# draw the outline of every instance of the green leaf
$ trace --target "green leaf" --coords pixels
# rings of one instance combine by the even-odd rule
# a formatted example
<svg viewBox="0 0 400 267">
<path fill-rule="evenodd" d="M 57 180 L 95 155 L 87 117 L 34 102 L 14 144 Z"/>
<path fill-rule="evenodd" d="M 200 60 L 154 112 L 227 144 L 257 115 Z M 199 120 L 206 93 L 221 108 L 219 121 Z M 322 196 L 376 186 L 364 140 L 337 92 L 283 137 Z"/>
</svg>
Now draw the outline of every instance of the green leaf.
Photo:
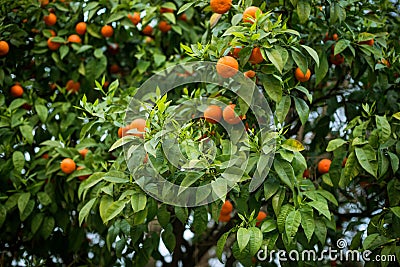
<svg viewBox="0 0 400 267">
<path fill-rule="evenodd" d="M 259 78 L 263 81 L 263 85 L 264 89 L 270 98 L 277 103 L 281 101 L 282 95 L 282 89 L 280 81 L 272 75 L 263 75 Z"/>
<path fill-rule="evenodd" d="M 342 173 L 339 183 L 339 187 L 341 188 L 345 188 L 350 182 L 355 177 L 359 174 L 358 165 L 358 164 L 355 152 L 351 152 L 347 159 L 345 167 L 343 172 Z"/>
<path fill-rule="evenodd" d="M 305 0 L 298 0 L 297 7 L 297 13 L 299 17 L 300 23 L 302 24 L 308 21 L 311 11 L 311 9 L 310 2 Z"/>
<path fill-rule="evenodd" d="M 274 178 L 270 177 L 264 182 L 264 197 L 266 201 L 270 198 L 278 191 L 279 187 L 280 187 L 278 182 L 274 179 Z"/>
<path fill-rule="evenodd" d="M 394 114 L 393 113 L 392 117 L 398 120 L 400 120 L 400 112 L 398 112 Z"/>
<path fill-rule="evenodd" d="M 223 263 L 222 260 L 222 255 L 225 245 L 227 239 L 230 233 L 230 231 L 229 231 L 225 233 L 220 237 L 220 238 L 217 243 L 216 254 L 220 262 Z"/>
<path fill-rule="evenodd" d="M 281 147 L 285 149 L 290 151 L 295 152 L 303 151 L 305 149 L 301 142 L 297 141 L 299 140 L 291 139 L 286 139 L 281 145 Z"/>
<path fill-rule="evenodd" d="M 22 152 L 20 151 L 14 151 L 12 158 L 14 167 L 14 169 L 17 173 L 21 173 L 22 169 L 24 168 L 25 162 L 25 158 Z"/>
<path fill-rule="evenodd" d="M 301 45 L 301 47 L 302 47 L 306 50 L 316 63 L 316 64 L 318 67 L 320 63 L 319 61 L 319 57 L 317 53 L 314 49 L 310 47 L 305 45 Z"/>
<path fill-rule="evenodd" d="M 247 245 L 250 239 L 250 234 L 248 230 L 249 229 L 243 228 L 239 228 L 239 230 L 237 232 L 237 240 L 239 248 L 240 251 L 244 251 L 243 250 Z"/>
<path fill-rule="evenodd" d="M 44 217 L 44 213 L 38 213 L 32 218 L 31 227 L 31 232 L 34 234 L 38 231 L 42 224 Z"/>
<path fill-rule="evenodd" d="M 39 201 L 42 205 L 46 206 L 50 204 L 51 204 L 52 201 L 48 194 L 45 192 L 39 192 L 37 195 Z"/>
<path fill-rule="evenodd" d="M 379 139 L 380 143 L 384 143 L 390 138 L 391 132 L 391 127 L 387 119 L 386 120 L 386 116 L 380 116 L 376 115 L 375 117 L 376 119 L 376 123 L 378 131 Z"/>
<path fill-rule="evenodd" d="M 284 63 L 283 60 L 279 51 L 275 49 L 271 49 L 273 50 L 267 50 L 265 51 L 268 58 L 272 63 L 278 70 L 281 74 L 284 67 Z"/>
<path fill-rule="evenodd" d="M 280 123 L 283 123 L 290 109 L 291 104 L 291 100 L 290 96 L 284 95 L 281 100 L 276 107 L 276 114 L 277 118 Z"/>
<path fill-rule="evenodd" d="M 248 230 L 250 236 L 249 245 L 250 255 L 254 255 L 258 252 L 261 247 L 263 240 L 263 234 L 261 230 L 259 228 L 255 227 L 250 227 Z"/>
<path fill-rule="evenodd" d="M 171 216 L 169 211 L 167 210 L 167 206 L 164 204 L 163 204 L 158 208 L 157 218 L 161 226 L 165 228 L 168 224 Z"/>
<path fill-rule="evenodd" d="M 395 154 L 391 152 L 388 152 L 388 154 L 390 158 L 392 169 L 394 174 L 395 173 L 396 173 L 399 168 L 399 157 Z"/>
<path fill-rule="evenodd" d="M 400 217 L 400 207 L 392 207 L 390 208 L 394 215 L 395 214 L 399 219 Z"/>
<path fill-rule="evenodd" d="M 194 2 L 190 2 L 188 3 L 187 3 L 180 7 L 179 11 L 177 13 L 178 15 L 184 12 L 188 9 L 194 4 L 196 3 Z"/>
<path fill-rule="evenodd" d="M 301 223 L 301 214 L 299 210 L 294 210 L 290 212 L 289 211 L 288 217 L 287 215 L 285 226 L 286 235 L 290 241 L 291 240 L 295 237 L 295 236 Z"/>
<path fill-rule="evenodd" d="M 326 149 L 327 152 L 331 152 L 335 150 L 343 145 L 347 143 L 348 142 L 340 138 L 336 138 L 338 139 L 331 140 L 328 144 L 327 148 Z"/>
<path fill-rule="evenodd" d="M 62 60 L 66 57 L 69 52 L 69 47 L 65 45 L 61 46 L 59 50 L 60 52 L 60 59 Z"/>
<path fill-rule="evenodd" d="M 300 209 L 301 217 L 301 225 L 307 238 L 307 239 L 309 243 L 311 239 L 315 229 L 315 224 L 313 216 L 313 211 L 312 209 L 306 210 L 308 209 L 302 209 L 301 211 Z"/>
<path fill-rule="evenodd" d="M 291 52 L 293 60 L 295 61 L 296 65 L 300 68 L 303 73 L 306 73 L 308 68 L 308 64 L 307 59 L 304 54 L 301 53 L 293 50 Z"/>
<path fill-rule="evenodd" d="M 7 211 L 7 210 L 4 206 L 0 204 L 0 228 L 1 228 L 6 219 Z"/>
<path fill-rule="evenodd" d="M 31 214 L 35 207 L 35 201 L 33 200 L 29 200 L 25 208 L 22 213 L 21 215 L 20 213 L 20 219 L 21 221 L 25 221 L 29 216 Z"/>
<path fill-rule="evenodd" d="M 312 103 L 312 98 L 313 100 L 312 94 L 304 87 L 299 85 L 294 88 L 300 91 L 306 95 L 310 103 Z"/>
<path fill-rule="evenodd" d="M 282 204 L 285 198 L 285 189 L 281 188 L 274 196 L 272 199 L 272 203 L 273 209 L 275 213 L 276 217 L 277 216 L 279 215 Z"/>
<path fill-rule="evenodd" d="M 43 105 L 39 104 L 35 104 L 35 109 L 41 122 L 44 123 L 46 122 L 48 116 L 48 112 L 47 108 Z"/>
<path fill-rule="evenodd" d="M 108 18 L 105 23 L 105 24 L 109 24 L 115 21 L 121 20 L 123 18 L 127 16 L 126 11 L 119 11 L 121 12 L 112 13 Z"/>
<path fill-rule="evenodd" d="M 317 86 L 325 77 L 328 72 L 329 66 L 327 58 L 327 57 L 323 51 L 320 55 L 320 62 L 319 66 L 316 66 L 315 69 L 316 80 L 315 82 Z"/>
<path fill-rule="evenodd" d="M 340 53 L 346 49 L 350 44 L 350 40 L 340 39 L 336 44 L 334 48 L 334 55 L 336 55 Z"/>
<path fill-rule="evenodd" d="M 327 191 L 322 189 L 318 189 L 316 192 L 332 203 L 337 206 L 338 206 L 338 203 L 336 199 L 333 194 Z"/>
<path fill-rule="evenodd" d="M 309 114 L 309 108 L 306 102 L 302 99 L 295 97 L 294 96 L 295 107 L 300 119 L 302 124 L 304 125 L 307 122 Z"/>
<path fill-rule="evenodd" d="M 319 211 L 319 213 L 323 215 L 329 220 L 331 219 L 330 211 L 329 210 L 328 206 L 326 202 L 318 201 L 310 201 L 312 202 L 307 202 L 307 206 L 308 204 L 311 208 L 312 207 L 318 211 Z"/>
<path fill-rule="evenodd" d="M 137 192 L 133 194 L 132 193 L 131 200 L 131 204 L 132 208 L 135 213 L 141 211 L 145 209 L 147 202 L 147 198 L 145 194 L 141 192 Z"/>
<path fill-rule="evenodd" d="M 284 233 L 283 232 L 285 228 L 286 220 L 287 216 L 290 212 L 294 210 L 294 208 L 291 204 L 287 204 L 281 207 L 279 215 L 277 217 L 277 223 L 278 229 L 280 233 Z"/>
<path fill-rule="evenodd" d="M 18 99 L 13 100 L 10 105 L 9 107 L 10 111 L 12 111 L 20 107 L 26 103 L 28 102 L 26 100 L 22 98 L 18 98 Z"/>
<path fill-rule="evenodd" d="M 325 245 L 326 237 L 327 233 L 327 229 L 326 225 L 322 220 L 316 219 L 315 220 L 315 234 L 320 242 L 321 242 L 321 244 Z"/>
<path fill-rule="evenodd" d="M 295 178 L 294 171 L 291 165 L 291 164 L 286 161 L 276 160 L 275 158 L 273 165 L 276 172 L 279 177 L 283 183 L 287 185 L 293 192 L 294 189 L 294 184 Z"/>
<path fill-rule="evenodd" d="M 207 229 L 208 217 L 207 207 L 202 206 L 194 209 L 194 216 L 193 223 L 192 225 L 195 232 L 196 233 L 201 233 Z"/>
<path fill-rule="evenodd" d="M 28 192 L 26 193 L 21 194 L 19 198 L 18 199 L 18 208 L 20 212 L 21 215 L 24 211 L 30 199 L 31 194 Z"/>
<path fill-rule="evenodd" d="M 366 145 L 363 147 L 357 147 L 356 146 L 355 151 L 358 161 L 362 168 L 370 174 L 375 177 L 377 177 L 377 170 L 378 166 L 375 161 L 376 161 L 376 156 L 375 152 L 372 147 L 368 146 L 370 145 Z"/>
<path fill-rule="evenodd" d="M 375 234 L 371 234 L 366 237 L 363 243 L 363 248 L 366 250 L 373 250 L 383 245 L 394 241 L 394 239 L 388 239 L 388 238 L 377 233 L 373 233 Z"/>
<path fill-rule="evenodd" d="M 188 216 L 189 215 L 188 213 L 188 209 L 185 207 L 181 207 L 175 206 L 174 208 L 176 217 L 184 224 L 188 223 L 187 222 Z"/>
<path fill-rule="evenodd" d="M 175 236 L 173 232 L 173 228 L 171 224 L 168 224 L 168 225 L 161 235 L 162 237 L 162 239 L 165 245 L 171 254 L 174 250 L 176 245 L 176 240 Z"/>
<path fill-rule="evenodd" d="M 114 202 L 113 202 L 108 206 L 104 215 L 103 222 L 106 223 L 111 220 L 117 216 L 122 212 L 125 207 L 126 201 L 119 200 Z"/>
<path fill-rule="evenodd" d="M 80 210 L 79 215 L 79 225 L 82 225 L 83 219 L 84 221 L 89 214 L 96 200 L 96 198 L 94 198 L 92 199 L 84 205 L 82 209 Z"/>
<path fill-rule="evenodd" d="M 34 143 L 33 142 L 33 128 L 29 125 L 23 125 L 19 127 L 20 131 L 23 136 L 27 141 L 30 144 Z"/>
<path fill-rule="evenodd" d="M 53 231 L 55 224 L 55 219 L 52 217 L 45 217 L 42 224 L 41 229 L 41 234 L 44 239 L 46 239 L 50 236 Z"/>
</svg>

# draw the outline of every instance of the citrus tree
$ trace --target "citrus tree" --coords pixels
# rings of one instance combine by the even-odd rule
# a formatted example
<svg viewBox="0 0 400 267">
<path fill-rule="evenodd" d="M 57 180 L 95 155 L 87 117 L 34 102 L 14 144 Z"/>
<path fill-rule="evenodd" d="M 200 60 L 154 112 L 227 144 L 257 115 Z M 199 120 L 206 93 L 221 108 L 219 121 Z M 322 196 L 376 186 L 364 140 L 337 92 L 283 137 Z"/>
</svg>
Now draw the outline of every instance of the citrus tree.
<svg viewBox="0 0 400 267">
<path fill-rule="evenodd" d="M 399 5 L 386 0 L 365 2 L 297 0 L 285 1 L 238 1 L 222 0 L 200 1 L 54 1 L 2 0 L 0 23 L 0 248 L 2 265 L 109 265 L 140 266 L 161 264 L 165 266 L 216 265 L 270 266 L 279 261 L 266 262 L 257 255 L 260 250 L 317 251 L 337 246 L 337 240 L 345 238 L 351 250 L 371 251 L 371 257 L 395 255 L 397 260 L 378 263 L 384 266 L 396 266 L 400 261 L 399 236 L 400 211 L 399 148 Z M 346 259 L 335 260 L 325 257 L 318 261 L 295 259 L 279 262 L 289 266 L 346 265 Z M 190 188 L 212 185 L 210 193 L 205 195 Z M 167 92 L 163 86 L 170 80 L 180 85 Z M 164 185 L 181 186 L 176 191 Z M 198 77 L 214 80 L 208 84 Z M 377 266 L 372 260 L 365 266 Z"/>
</svg>

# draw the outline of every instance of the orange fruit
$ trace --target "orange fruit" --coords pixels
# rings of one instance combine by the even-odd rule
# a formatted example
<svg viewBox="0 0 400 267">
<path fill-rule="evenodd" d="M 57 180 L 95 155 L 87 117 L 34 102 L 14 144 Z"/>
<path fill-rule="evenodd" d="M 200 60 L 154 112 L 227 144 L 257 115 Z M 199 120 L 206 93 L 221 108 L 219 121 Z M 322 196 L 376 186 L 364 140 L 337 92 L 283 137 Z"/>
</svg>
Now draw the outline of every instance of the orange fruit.
<svg viewBox="0 0 400 267">
<path fill-rule="evenodd" d="M 158 26 L 158 28 L 159 28 L 161 32 L 165 33 L 171 30 L 172 27 L 165 21 L 161 21 Z"/>
<path fill-rule="evenodd" d="M 118 130 L 118 137 L 121 138 L 125 132 L 125 131 L 124 127 L 120 127 Z"/>
<path fill-rule="evenodd" d="M 220 213 L 222 215 L 230 215 L 230 214 L 233 210 L 233 206 L 229 200 L 225 200 L 224 204 L 222 206 Z"/>
<path fill-rule="evenodd" d="M 320 174 L 324 174 L 329 172 L 330 167 L 331 163 L 331 160 L 327 159 L 321 159 L 323 160 L 319 161 L 318 166 L 318 171 Z"/>
<path fill-rule="evenodd" d="M 101 29 L 101 35 L 106 38 L 108 38 L 112 36 L 114 32 L 113 27 L 109 25 L 104 25 Z"/>
<path fill-rule="evenodd" d="M 231 217 L 230 218 L 230 214 L 224 215 L 220 214 L 219 218 L 219 222 L 222 222 L 226 223 L 230 221 Z"/>
<path fill-rule="evenodd" d="M 73 34 L 69 36 L 67 40 L 68 42 L 73 43 L 81 43 L 81 37 L 80 39 L 79 35 L 75 34 Z"/>
<path fill-rule="evenodd" d="M 84 159 L 86 156 L 86 155 L 89 151 L 89 149 L 85 148 L 80 150 L 79 149 L 79 153 Z"/>
<path fill-rule="evenodd" d="M 110 67 L 110 73 L 115 74 L 119 73 L 120 72 L 120 68 L 118 64 L 112 64 Z"/>
<path fill-rule="evenodd" d="M 245 78 L 246 77 L 251 78 L 255 77 L 256 73 L 255 71 L 251 70 L 247 71 L 244 73 Z"/>
<path fill-rule="evenodd" d="M 83 176 L 78 176 L 78 179 L 81 181 L 85 180 L 91 175 L 81 175 Z M 86 169 L 82 166 L 80 166 L 76 169 L 79 170 Z"/>
<path fill-rule="evenodd" d="M 52 41 L 53 37 L 50 37 L 47 42 L 48 48 L 53 51 L 57 50 L 60 46 L 62 44 L 55 42 Z"/>
<path fill-rule="evenodd" d="M 178 19 L 186 22 L 187 20 L 187 16 L 185 13 L 181 15 L 178 17 Z"/>
<path fill-rule="evenodd" d="M 309 178 L 310 177 L 310 173 L 309 169 L 306 169 L 303 173 L 303 178 Z"/>
<path fill-rule="evenodd" d="M 256 226 L 259 226 L 263 220 L 267 217 L 267 213 L 263 211 L 260 211 L 257 216 L 256 221 L 257 219 Z"/>
<path fill-rule="evenodd" d="M 9 50 L 9 46 L 7 42 L 5 41 L 0 41 L 0 56 L 4 56 L 8 54 Z"/>
<path fill-rule="evenodd" d="M 206 120 L 207 121 L 211 123 L 216 123 L 220 121 L 222 117 L 222 110 L 219 106 L 213 105 L 209 105 L 204 112 L 204 115 L 203 115 Z"/>
<path fill-rule="evenodd" d="M 210 5 L 212 12 L 220 14 L 224 14 L 225 13 L 231 8 L 232 4 L 232 0 L 210 0 Z"/>
<path fill-rule="evenodd" d="M 66 159 L 62 160 L 60 165 L 61 171 L 65 173 L 65 174 L 69 174 L 76 170 L 76 165 L 74 161 L 70 158 L 64 158 Z"/>
<path fill-rule="evenodd" d="M 153 32 L 153 27 L 149 25 L 148 25 L 144 27 L 142 31 L 143 34 L 147 36 L 151 36 Z"/>
<path fill-rule="evenodd" d="M 370 39 L 370 40 L 360 42 L 359 44 L 362 44 L 360 45 L 365 44 L 371 46 L 375 45 L 374 44 L 374 39 Z"/>
<path fill-rule="evenodd" d="M 264 60 L 262 56 L 261 49 L 258 47 L 254 47 L 256 48 L 253 48 L 251 55 L 249 59 L 249 62 L 252 64 L 258 64 L 262 62 L 264 61 L 262 60 Z"/>
<path fill-rule="evenodd" d="M 389 61 L 384 58 L 383 58 L 379 61 L 377 62 L 387 66 L 389 68 L 391 65 Z"/>
<path fill-rule="evenodd" d="M 160 13 L 172 13 L 175 11 L 173 9 L 169 8 L 161 7 L 160 9 Z"/>
<path fill-rule="evenodd" d="M 295 77 L 298 81 L 303 82 L 305 82 L 309 80 L 311 76 L 311 72 L 308 68 L 305 74 L 303 73 L 299 67 L 297 67 L 295 71 Z"/>
<path fill-rule="evenodd" d="M 337 41 L 339 39 L 338 34 L 337 35 L 336 33 L 332 35 L 332 39 L 335 41 Z"/>
<path fill-rule="evenodd" d="M 230 56 L 225 56 L 221 58 L 220 58 L 217 62 L 216 68 L 217 72 L 221 77 L 225 78 L 229 78 L 233 76 L 237 73 L 239 66 L 238 61 L 234 58 Z"/>
<path fill-rule="evenodd" d="M 253 24 L 256 17 L 257 10 L 258 11 L 262 14 L 261 10 L 258 7 L 252 6 L 249 7 L 244 10 L 242 19 L 244 23 L 245 22 Z"/>
<path fill-rule="evenodd" d="M 43 18 L 46 25 L 48 26 L 52 26 L 56 24 L 57 20 L 57 16 L 55 14 L 51 13 L 48 15 L 44 16 L 44 18 Z"/>
<path fill-rule="evenodd" d="M 43 159 L 48 159 L 49 157 L 50 156 L 46 153 L 41 156 Z"/>
<path fill-rule="evenodd" d="M 49 31 L 52 37 L 56 36 L 56 32 L 54 30 L 50 29 Z"/>
<path fill-rule="evenodd" d="M 40 5 L 42 8 L 48 5 L 49 4 L 49 0 L 40 0 Z"/>
<path fill-rule="evenodd" d="M 239 54 L 242 48 L 240 47 L 235 47 L 232 52 L 232 56 L 236 58 L 239 58 Z"/>
<path fill-rule="evenodd" d="M 140 118 L 132 121 L 130 125 L 128 126 L 129 130 L 134 129 L 135 129 L 139 132 L 143 132 L 141 133 L 137 133 L 131 134 L 138 137 L 143 138 L 143 137 L 145 130 L 146 124 L 146 120 Z"/>
<path fill-rule="evenodd" d="M 335 65 L 340 65 L 344 62 L 344 58 L 343 56 L 339 54 L 335 55 L 332 53 L 331 55 L 330 53 L 329 60 L 330 62 Z"/>
<path fill-rule="evenodd" d="M 75 93 L 79 91 L 80 87 L 80 83 L 78 82 L 72 81 L 74 80 L 69 80 L 66 84 L 66 90 L 68 91 L 72 91 L 70 92 Z"/>
<path fill-rule="evenodd" d="M 236 105 L 235 104 L 231 104 L 227 106 L 226 106 L 223 111 L 223 117 L 225 121 L 229 124 L 238 124 L 240 121 L 241 123 L 241 117 L 236 115 L 234 110 Z"/>
<path fill-rule="evenodd" d="M 345 166 L 347 162 L 347 157 L 345 157 L 342 162 L 342 167 L 346 167 Z"/>
<path fill-rule="evenodd" d="M 140 17 L 140 13 L 138 12 L 134 12 L 132 16 L 132 14 L 128 14 L 128 16 L 127 16 L 130 21 L 135 25 L 136 25 L 140 22 L 141 18 Z"/>
<path fill-rule="evenodd" d="M 76 33 L 80 35 L 84 35 L 86 33 L 87 25 L 85 22 L 80 22 L 78 23 L 77 23 L 75 27 Z"/>
<path fill-rule="evenodd" d="M 10 94 L 14 97 L 21 97 L 23 95 L 24 91 L 22 87 L 18 84 L 16 84 L 12 86 L 10 90 Z"/>
</svg>

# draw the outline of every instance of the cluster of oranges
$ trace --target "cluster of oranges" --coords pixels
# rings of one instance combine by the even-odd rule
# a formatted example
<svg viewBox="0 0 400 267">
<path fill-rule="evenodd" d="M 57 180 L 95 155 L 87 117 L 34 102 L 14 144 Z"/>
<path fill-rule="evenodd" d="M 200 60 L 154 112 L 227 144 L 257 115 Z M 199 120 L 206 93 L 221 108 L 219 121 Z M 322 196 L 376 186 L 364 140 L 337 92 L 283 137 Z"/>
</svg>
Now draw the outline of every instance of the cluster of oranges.
<svg viewBox="0 0 400 267">
<path fill-rule="evenodd" d="M 244 117 L 245 116 L 238 116 L 235 112 L 234 110 L 236 106 L 235 104 L 230 104 L 223 109 L 225 110 L 222 110 L 219 106 L 215 105 L 211 105 L 206 108 L 203 114 L 204 119 L 207 121 L 214 124 L 220 122 L 222 118 L 229 124 L 234 125 L 240 123 Z"/>
<path fill-rule="evenodd" d="M 60 166 L 61 171 L 66 174 L 70 174 L 74 172 L 76 170 L 81 170 L 85 168 L 86 167 L 80 166 L 77 167 L 77 166 L 74 160 L 70 158 L 66 158 L 61 161 Z M 83 159 L 84 159 L 89 151 L 89 149 L 85 148 L 80 150 L 79 149 L 79 153 Z M 78 178 L 81 182 L 82 181 L 88 178 L 90 176 L 88 175 L 81 175 L 83 176 L 78 176 Z M 48 154 L 46 154 L 42 156 L 43 158 L 48 159 Z"/>
<path fill-rule="evenodd" d="M 228 200 L 225 200 L 225 201 L 221 208 L 219 218 L 219 222 L 227 223 L 228 222 L 231 220 L 231 215 L 233 211 L 233 207 L 232 203 Z M 259 211 L 259 212 L 256 218 L 256 226 L 260 226 L 261 223 L 266 219 L 267 215 L 267 213 L 263 211 Z"/>
</svg>

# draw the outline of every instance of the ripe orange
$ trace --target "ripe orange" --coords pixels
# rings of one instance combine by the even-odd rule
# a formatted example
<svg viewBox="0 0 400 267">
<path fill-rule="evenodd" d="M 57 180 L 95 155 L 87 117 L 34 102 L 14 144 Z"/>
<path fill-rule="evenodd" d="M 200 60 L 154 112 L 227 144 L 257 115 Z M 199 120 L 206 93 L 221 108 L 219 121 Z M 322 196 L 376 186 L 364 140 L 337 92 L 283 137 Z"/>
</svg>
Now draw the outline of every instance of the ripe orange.
<svg viewBox="0 0 400 267">
<path fill-rule="evenodd" d="M 118 130 L 118 137 L 121 138 L 125 133 L 126 132 L 125 127 L 120 127 Z"/>
<path fill-rule="evenodd" d="M 220 213 L 222 215 L 230 215 L 230 214 L 233 210 L 233 206 L 229 200 L 225 200 L 224 204 L 222 206 Z"/>
<path fill-rule="evenodd" d="M 239 66 L 238 61 L 234 58 L 230 56 L 225 56 L 221 58 L 220 58 L 217 62 L 216 68 L 217 72 L 221 77 L 225 78 L 229 78 L 233 76 L 237 73 Z"/>
<path fill-rule="evenodd" d="M 303 178 L 309 178 L 310 177 L 310 173 L 309 169 L 306 169 L 303 173 Z"/>
<path fill-rule="evenodd" d="M 233 124 L 231 125 L 238 124 L 240 121 L 241 123 L 241 117 L 236 115 L 235 111 L 234 110 L 236 105 L 235 104 L 231 104 L 227 106 L 226 106 L 223 111 L 223 117 L 225 121 L 229 124 Z"/>
<path fill-rule="evenodd" d="M 70 158 L 65 158 L 61 163 L 60 165 L 61 171 L 65 173 L 65 174 L 69 174 L 76 170 L 76 165 L 74 161 Z"/>
<path fill-rule="evenodd" d="M 51 13 L 48 15 L 44 16 L 44 18 L 43 18 L 46 25 L 48 26 L 52 26 L 56 24 L 57 20 L 57 16 L 55 14 Z"/>
<path fill-rule="evenodd" d="M 209 105 L 204 112 L 204 115 L 203 115 L 206 120 L 207 121 L 214 124 L 220 121 L 222 117 L 222 110 L 219 106 L 213 105 Z"/>
<path fill-rule="evenodd" d="M 76 25 L 75 29 L 77 33 L 77 34 L 82 35 L 84 35 L 86 33 L 87 25 L 85 22 L 80 22 Z"/>
<path fill-rule="evenodd" d="M 318 171 L 320 174 L 324 174 L 329 172 L 330 167 L 331 163 L 331 160 L 327 159 L 321 159 L 323 160 L 319 161 L 318 166 Z"/>
<path fill-rule="evenodd" d="M 120 72 L 120 68 L 118 64 L 112 64 L 110 67 L 110 73 L 115 74 L 119 73 Z"/>
<path fill-rule="evenodd" d="M 220 14 L 224 14 L 225 13 L 231 8 L 232 4 L 232 0 L 210 0 L 210 5 L 212 12 Z"/>
<path fill-rule="evenodd" d="M 149 25 L 145 26 L 147 27 L 144 27 L 142 31 L 144 35 L 149 36 L 151 36 L 153 32 L 153 27 Z"/>
<path fill-rule="evenodd" d="M 262 62 L 264 61 L 262 60 L 264 60 L 262 56 L 261 49 L 258 47 L 254 47 L 256 48 L 253 48 L 251 55 L 249 59 L 249 62 L 252 64 L 258 64 Z"/>
<path fill-rule="evenodd" d="M 305 82 L 309 80 L 311 76 L 311 72 L 308 68 L 305 74 L 303 73 L 299 67 L 297 67 L 295 71 L 295 77 L 298 81 L 303 82 Z"/>
<path fill-rule="evenodd" d="M 345 166 L 347 162 L 347 157 L 345 157 L 342 162 L 342 167 L 346 167 Z"/>
<path fill-rule="evenodd" d="M 362 44 L 360 45 L 365 44 L 371 46 L 375 45 L 374 44 L 374 39 L 370 39 L 370 40 L 360 42 L 359 44 Z"/>
<path fill-rule="evenodd" d="M 42 8 L 48 5 L 49 4 L 49 0 L 40 0 L 40 5 Z"/>
<path fill-rule="evenodd" d="M 337 35 L 336 33 L 332 35 L 332 39 L 335 41 L 337 41 L 339 39 L 338 34 Z"/>
<path fill-rule="evenodd" d="M 0 41 L 0 56 L 4 56 L 8 54 L 9 50 L 9 46 L 7 42 L 5 41 Z"/>
<path fill-rule="evenodd" d="M 238 58 L 239 58 L 239 54 L 242 48 L 240 47 L 235 47 L 233 50 L 232 55 L 233 57 Z"/>
<path fill-rule="evenodd" d="M 24 91 L 22 87 L 18 84 L 16 84 L 11 87 L 10 92 L 13 97 L 21 97 L 23 95 Z"/>
<path fill-rule="evenodd" d="M 80 87 L 80 82 L 76 82 L 72 80 L 69 80 L 66 84 L 66 90 L 68 91 L 72 91 L 70 92 L 75 93 L 79 91 Z"/>
<path fill-rule="evenodd" d="M 138 119 L 133 120 L 129 126 L 129 130 L 134 129 L 135 129 L 139 132 L 143 132 L 141 133 L 137 133 L 131 134 L 138 137 L 143 138 L 145 130 L 146 125 L 146 121 L 143 119 L 140 118 Z"/>
<path fill-rule="evenodd" d="M 163 13 L 172 13 L 175 11 L 173 9 L 169 8 L 161 7 L 160 10 L 161 15 Z"/>
<path fill-rule="evenodd" d="M 55 42 L 52 41 L 53 37 L 50 37 L 47 42 L 48 48 L 53 51 L 57 50 L 60 46 L 62 44 Z"/>
<path fill-rule="evenodd" d="M 50 156 L 46 153 L 41 156 L 43 159 L 48 159 L 49 157 Z"/>
<path fill-rule="evenodd" d="M 81 181 L 85 180 L 91 175 L 80 175 L 82 176 L 78 176 L 78 179 Z M 79 170 L 86 169 L 82 166 L 80 166 L 76 169 Z"/>
<path fill-rule="evenodd" d="M 231 217 L 230 218 L 230 214 L 224 215 L 220 214 L 219 218 L 219 222 L 222 222 L 226 223 L 230 221 Z"/>
<path fill-rule="evenodd" d="M 330 62 L 335 65 L 340 65 L 344 62 L 344 58 L 343 56 L 339 54 L 335 55 L 332 53 L 331 55 L 330 53 L 329 60 Z"/>
<path fill-rule="evenodd" d="M 73 43 L 81 43 L 81 39 L 77 34 L 73 34 L 69 36 L 67 40 L 68 42 Z"/>
<path fill-rule="evenodd" d="M 85 148 L 80 150 L 79 149 L 79 153 L 84 159 L 86 156 L 86 155 L 89 151 L 89 149 Z"/>
<path fill-rule="evenodd" d="M 251 7 L 246 8 L 244 12 L 243 13 L 243 19 L 242 17 L 243 22 L 245 22 L 253 24 L 256 17 L 257 10 L 258 11 L 262 14 L 261 10 L 257 7 L 253 6 L 249 6 Z"/>
<path fill-rule="evenodd" d="M 104 25 L 101 29 L 101 35 L 106 38 L 108 38 L 112 36 L 114 32 L 113 27 L 109 25 Z"/>
<path fill-rule="evenodd" d="M 187 20 L 187 16 L 185 13 L 181 15 L 178 17 L 178 19 L 186 22 Z"/>
<path fill-rule="evenodd" d="M 140 22 L 141 18 L 140 17 L 140 13 L 138 12 L 134 12 L 132 16 L 132 14 L 128 14 L 128 16 L 127 16 L 130 21 L 135 25 L 136 25 Z"/>
<path fill-rule="evenodd" d="M 263 220 L 267 217 L 267 213 L 263 211 L 260 211 L 257 216 L 256 221 L 257 219 L 256 226 L 259 226 Z"/>
<path fill-rule="evenodd" d="M 161 32 L 165 33 L 171 30 L 172 26 L 170 25 L 165 21 L 161 21 L 158 26 L 158 28 L 159 28 Z"/>
<path fill-rule="evenodd" d="M 49 31 L 52 37 L 56 36 L 56 32 L 54 30 L 50 29 Z"/>
<path fill-rule="evenodd" d="M 256 73 L 255 71 L 251 70 L 247 71 L 244 73 L 244 76 L 248 78 L 252 78 L 255 77 Z"/>
</svg>

